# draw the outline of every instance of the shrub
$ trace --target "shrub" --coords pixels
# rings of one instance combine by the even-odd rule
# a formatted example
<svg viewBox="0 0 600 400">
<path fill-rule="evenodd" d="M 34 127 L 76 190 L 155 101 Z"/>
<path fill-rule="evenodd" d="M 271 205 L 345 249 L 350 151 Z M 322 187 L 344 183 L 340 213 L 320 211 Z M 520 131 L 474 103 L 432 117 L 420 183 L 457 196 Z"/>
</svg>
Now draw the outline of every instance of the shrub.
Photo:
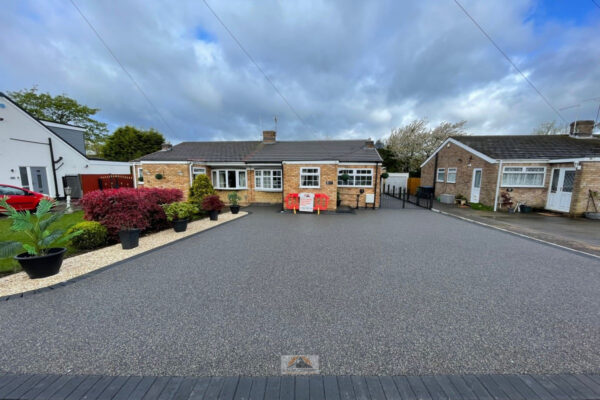
<svg viewBox="0 0 600 400">
<path fill-rule="evenodd" d="M 198 207 L 201 207 L 204 199 L 207 196 L 215 194 L 215 191 L 207 175 L 201 174 L 195 178 L 191 187 L 189 191 L 189 197 L 188 201 Z"/>
<path fill-rule="evenodd" d="M 4 241 L 0 242 L 0 258 L 8 258 L 24 251 L 33 256 L 41 256 L 46 255 L 51 248 L 59 246 L 66 243 L 74 237 L 81 233 L 76 230 L 66 234 L 65 229 L 53 229 L 52 224 L 61 218 L 64 213 L 60 212 L 51 213 L 51 210 L 54 205 L 54 200 L 42 199 L 39 203 L 34 214 L 29 211 L 19 212 L 7 203 L 8 197 L 0 196 L 0 206 L 4 209 L 12 223 L 10 231 L 22 233 L 21 239 L 17 241 Z"/>
<path fill-rule="evenodd" d="M 103 225 L 95 221 L 85 221 L 76 224 L 69 229 L 68 233 L 76 231 L 81 231 L 81 234 L 71 239 L 71 244 L 78 249 L 83 250 L 95 249 L 101 247 L 106 244 L 108 237 L 108 231 Z"/>
<path fill-rule="evenodd" d="M 387 179 L 389 177 L 389 173 L 385 172 L 384 171 L 381 175 L 382 180 L 383 179 Z"/>
<path fill-rule="evenodd" d="M 229 193 L 228 197 L 230 204 L 234 206 L 238 205 L 240 198 L 240 197 L 237 192 L 232 192 L 230 193 Z"/>
<path fill-rule="evenodd" d="M 217 195 L 209 195 L 211 196 L 206 196 L 203 200 L 202 204 L 202 208 L 206 211 L 219 211 L 224 208 L 225 205 Z"/>
<path fill-rule="evenodd" d="M 116 239 L 119 230 L 135 228 L 146 230 L 160 230 L 168 227 L 167 218 L 161 205 L 182 200 L 182 191 L 177 189 L 145 188 L 134 189 L 130 188 L 91 191 L 83 197 L 80 202 L 85 213 L 85 219 L 99 222 L 108 229 L 109 239 Z"/>
<path fill-rule="evenodd" d="M 186 219 L 190 217 L 194 214 L 198 212 L 197 206 L 187 202 L 175 202 L 170 204 L 163 204 L 162 206 L 169 222 L 170 221 L 182 219 Z"/>
</svg>

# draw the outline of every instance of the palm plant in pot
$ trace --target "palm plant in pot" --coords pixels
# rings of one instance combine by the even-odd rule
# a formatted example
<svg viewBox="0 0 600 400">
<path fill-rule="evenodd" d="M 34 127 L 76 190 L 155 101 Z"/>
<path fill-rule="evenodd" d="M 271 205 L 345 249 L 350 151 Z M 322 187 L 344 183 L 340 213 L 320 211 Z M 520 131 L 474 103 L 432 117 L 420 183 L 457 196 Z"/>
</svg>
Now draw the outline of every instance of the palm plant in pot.
<svg viewBox="0 0 600 400">
<path fill-rule="evenodd" d="M 230 204 L 230 210 L 232 214 L 238 214 L 238 213 L 240 209 L 239 203 L 240 197 L 237 192 L 233 192 L 229 193 L 228 197 Z"/>
<path fill-rule="evenodd" d="M 53 213 L 50 211 L 55 203 L 51 200 L 45 199 L 40 201 L 36 211 L 32 214 L 28 211 L 22 212 L 17 211 L 7 203 L 6 198 L 0 198 L 0 205 L 8 215 L 8 218 L 12 220 L 11 231 L 22 233 L 25 240 L 0 242 L 0 258 L 14 257 L 31 279 L 41 278 L 57 274 L 61 267 L 66 248 L 61 246 L 76 236 L 82 233 L 82 231 L 73 231 L 67 234 L 67 229 L 51 229 L 51 225 L 63 216 L 62 212 Z"/>
<path fill-rule="evenodd" d="M 199 211 L 193 204 L 186 202 L 176 202 L 168 204 L 163 204 L 162 206 L 165 212 L 168 221 L 173 222 L 173 227 L 175 232 L 182 232 L 186 231 L 188 222 L 190 217 Z"/>
<path fill-rule="evenodd" d="M 219 211 L 223 209 L 225 205 L 220 199 L 218 195 L 211 195 L 205 197 L 202 202 L 202 209 L 208 212 L 210 217 L 210 220 L 215 221 L 218 219 L 218 215 Z"/>
</svg>

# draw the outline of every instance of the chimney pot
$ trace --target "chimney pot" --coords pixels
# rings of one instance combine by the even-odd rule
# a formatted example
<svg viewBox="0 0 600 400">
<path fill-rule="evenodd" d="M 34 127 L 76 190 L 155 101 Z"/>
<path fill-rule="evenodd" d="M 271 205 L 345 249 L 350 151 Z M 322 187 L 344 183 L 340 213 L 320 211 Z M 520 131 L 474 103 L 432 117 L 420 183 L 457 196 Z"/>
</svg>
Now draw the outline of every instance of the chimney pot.
<svg viewBox="0 0 600 400">
<path fill-rule="evenodd" d="M 168 143 L 170 142 L 166 142 L 161 145 L 161 151 L 168 151 L 172 150 L 172 144 Z"/>
<path fill-rule="evenodd" d="M 275 143 L 276 141 L 276 131 L 271 131 L 273 130 L 269 131 L 263 131 L 263 143 Z"/>
<path fill-rule="evenodd" d="M 594 126 L 595 125 L 593 120 L 578 120 L 580 121 L 575 121 L 570 124 L 570 136 L 575 137 L 591 137 L 593 132 Z"/>
</svg>

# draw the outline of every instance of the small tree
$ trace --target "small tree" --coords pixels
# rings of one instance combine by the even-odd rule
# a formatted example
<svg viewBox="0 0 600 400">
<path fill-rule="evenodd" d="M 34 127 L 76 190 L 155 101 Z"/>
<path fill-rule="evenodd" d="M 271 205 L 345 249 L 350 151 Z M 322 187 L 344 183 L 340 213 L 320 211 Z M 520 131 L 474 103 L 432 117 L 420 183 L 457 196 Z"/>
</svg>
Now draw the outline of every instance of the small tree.
<svg viewBox="0 0 600 400">
<path fill-rule="evenodd" d="M 542 122 L 539 126 L 535 128 L 532 132 L 533 135 L 558 135 L 562 133 L 563 133 L 564 129 L 559 126 L 556 122 L 557 121 L 550 121 L 548 122 Z"/>
<path fill-rule="evenodd" d="M 193 204 L 200 209 L 202 206 L 202 201 L 206 196 L 215 194 L 215 191 L 207 175 L 201 174 L 195 178 L 191 187 L 189 191 L 189 197 L 188 201 Z"/>
</svg>

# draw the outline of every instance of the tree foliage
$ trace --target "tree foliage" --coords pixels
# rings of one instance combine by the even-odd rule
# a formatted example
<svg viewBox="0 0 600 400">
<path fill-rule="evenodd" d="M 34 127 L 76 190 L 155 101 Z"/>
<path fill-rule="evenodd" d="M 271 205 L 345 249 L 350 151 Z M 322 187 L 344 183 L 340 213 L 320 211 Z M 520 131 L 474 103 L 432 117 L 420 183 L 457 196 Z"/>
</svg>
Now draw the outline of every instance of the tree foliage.
<svg viewBox="0 0 600 400">
<path fill-rule="evenodd" d="M 58 123 L 76 125 L 85 128 L 84 137 L 89 148 L 96 151 L 98 150 L 107 134 L 107 124 L 92 118 L 99 110 L 98 108 L 92 108 L 81 104 L 64 94 L 53 96 L 49 93 L 40 93 L 35 85 L 30 89 L 25 89 L 18 91 L 8 92 L 12 99 L 24 109 L 38 119 L 50 121 Z"/>
<path fill-rule="evenodd" d="M 563 133 L 564 129 L 559 126 L 555 121 L 550 121 L 546 122 L 543 122 L 531 132 L 534 135 L 558 135 Z"/>
<path fill-rule="evenodd" d="M 165 141 L 163 135 L 154 129 L 144 131 L 131 126 L 125 126 L 117 128 L 114 133 L 106 138 L 106 142 L 102 150 L 102 153 L 105 159 L 116 161 L 129 161 L 150 153 L 160 150 L 162 145 Z"/>
<path fill-rule="evenodd" d="M 215 194 L 215 191 L 212 185 L 208 176 L 204 174 L 199 174 L 195 178 L 189 191 L 188 201 L 193 204 L 199 208 L 203 207 L 202 206 L 203 199 L 207 196 Z"/>
<path fill-rule="evenodd" d="M 415 120 L 404 126 L 392 130 L 390 135 L 385 142 L 385 148 L 388 153 L 389 162 L 394 163 L 392 169 L 387 170 L 393 172 L 398 170 L 403 172 L 418 173 L 421 164 L 447 139 L 452 136 L 464 135 L 466 133 L 463 128 L 467 121 L 462 121 L 455 123 L 443 122 L 431 129 L 427 120 L 423 119 Z"/>
</svg>

